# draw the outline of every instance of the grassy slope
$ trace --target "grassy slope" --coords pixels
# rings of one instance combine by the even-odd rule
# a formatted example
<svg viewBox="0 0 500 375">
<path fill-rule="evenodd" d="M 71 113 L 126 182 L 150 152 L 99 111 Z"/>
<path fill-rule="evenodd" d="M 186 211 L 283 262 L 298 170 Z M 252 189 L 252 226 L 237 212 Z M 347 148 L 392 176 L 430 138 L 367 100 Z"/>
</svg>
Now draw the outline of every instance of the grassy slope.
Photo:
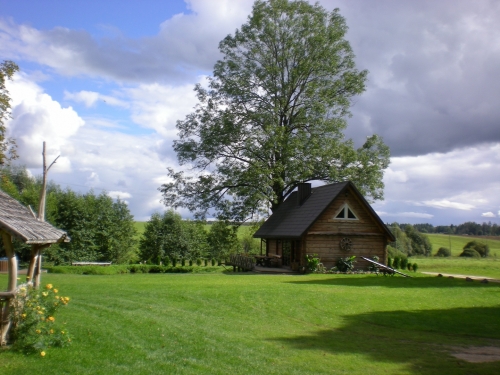
<svg viewBox="0 0 500 375">
<path fill-rule="evenodd" d="M 488 239 L 480 237 L 462 236 L 456 236 L 454 235 L 450 236 L 442 234 L 427 234 L 433 246 L 433 253 L 435 254 L 438 249 L 442 247 L 450 248 L 450 242 L 451 244 L 452 256 L 459 256 L 462 251 L 465 244 L 470 241 L 475 240 L 486 243 L 490 248 L 490 253 L 493 257 L 496 253 L 500 258 L 500 237 L 498 240 Z"/>
<path fill-rule="evenodd" d="M 66 323 L 74 338 L 71 348 L 49 350 L 45 358 L 0 351 L 0 370 L 2 374 L 28 373 L 33 369 L 42 374 L 79 373 L 106 374 L 112 373 L 245 374 L 265 373 L 284 374 L 440 374 L 497 373 L 498 363 L 470 364 L 450 356 L 451 346 L 500 346 L 500 284 L 485 285 L 457 280 L 422 277 L 411 279 L 392 277 L 328 275 L 290 276 L 236 275 L 130 275 L 108 276 L 50 275 L 44 275 L 44 283 L 51 282 L 73 299 L 57 319 Z"/>
</svg>

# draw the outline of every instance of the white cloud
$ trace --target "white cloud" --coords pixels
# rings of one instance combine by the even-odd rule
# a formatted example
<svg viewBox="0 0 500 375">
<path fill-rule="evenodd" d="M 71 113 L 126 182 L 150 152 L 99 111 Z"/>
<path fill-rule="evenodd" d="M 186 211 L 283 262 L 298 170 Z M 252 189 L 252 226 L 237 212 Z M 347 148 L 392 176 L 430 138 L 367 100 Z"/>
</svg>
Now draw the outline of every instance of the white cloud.
<svg viewBox="0 0 500 375">
<path fill-rule="evenodd" d="M 66 91 L 64 93 L 64 99 L 72 101 L 79 103 L 83 103 L 87 107 L 94 107 L 98 101 L 100 101 L 108 105 L 121 107 L 125 108 L 129 107 L 127 103 L 115 97 L 101 94 L 97 92 L 83 90 L 78 92 L 73 93 Z"/>
<path fill-rule="evenodd" d="M 13 81 L 7 81 L 7 87 L 10 93 L 12 110 L 12 118 L 7 122 L 8 136 L 15 138 L 18 145 L 18 152 L 28 167 L 41 166 L 42 162 L 41 153 L 43 141 L 47 143 L 47 161 L 50 162 L 61 155 L 53 169 L 62 172 L 68 172 L 72 169 L 69 157 L 73 152 L 73 145 L 68 142 L 68 138 L 75 134 L 85 123 L 71 107 L 64 108 L 43 91 L 41 87 L 30 81 L 22 74 L 16 74 Z"/>
<path fill-rule="evenodd" d="M 126 38 L 120 33 L 114 37 L 95 39 L 86 30 L 74 30 L 63 27 L 56 27 L 50 30 L 39 30 L 27 25 L 19 25 L 10 20 L 0 18 L 0 54 L 14 60 L 24 59 L 50 67 L 60 74 L 70 76 L 81 76 L 103 77 L 121 82 L 177 82 L 201 71 L 210 71 L 219 57 L 218 46 L 219 41 L 242 24 L 250 12 L 253 0 L 241 0 L 237 2 L 226 0 L 217 2 L 217 6 L 210 2 L 195 0 L 187 2 L 192 12 L 188 14 L 179 14 L 161 23 L 159 32 L 156 36 L 133 39 Z"/>
<path fill-rule="evenodd" d="M 486 213 L 481 213 L 483 214 L 480 216 L 485 217 L 492 218 L 497 216 L 492 212 L 484 212 Z"/>
<path fill-rule="evenodd" d="M 425 213 L 417 212 L 392 212 L 376 211 L 379 216 L 384 217 L 408 218 L 415 218 L 430 219 L 434 217 L 434 215 Z"/>
<path fill-rule="evenodd" d="M 153 129 L 159 133 L 162 137 L 172 140 L 176 137 L 177 131 L 175 125 L 177 120 L 183 119 L 189 113 L 190 113 L 197 102 L 195 95 L 193 83 L 179 86 L 163 85 L 155 83 L 153 84 L 142 84 L 136 87 L 124 89 L 123 92 L 131 102 L 131 117 L 133 121 L 143 127 Z"/>
<path fill-rule="evenodd" d="M 110 191 L 106 194 L 109 196 L 114 199 L 118 199 L 122 200 L 130 198 L 132 198 L 132 196 L 130 193 L 121 191 Z"/>
<path fill-rule="evenodd" d="M 424 201 L 420 203 L 416 203 L 417 205 L 421 205 L 438 208 L 442 209 L 443 208 L 450 208 L 462 210 L 470 210 L 476 207 L 474 206 L 466 203 L 452 202 L 448 200 L 444 199 L 445 200 L 437 200 L 433 199 L 435 200 Z"/>
</svg>

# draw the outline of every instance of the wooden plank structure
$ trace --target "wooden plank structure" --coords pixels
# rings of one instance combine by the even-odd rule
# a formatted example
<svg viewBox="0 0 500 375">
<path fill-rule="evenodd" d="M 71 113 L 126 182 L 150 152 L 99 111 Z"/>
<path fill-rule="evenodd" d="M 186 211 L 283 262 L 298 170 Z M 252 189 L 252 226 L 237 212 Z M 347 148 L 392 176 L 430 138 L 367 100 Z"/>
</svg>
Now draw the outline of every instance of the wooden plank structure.
<svg viewBox="0 0 500 375">
<path fill-rule="evenodd" d="M 230 262 L 233 267 L 233 271 L 235 272 L 240 270 L 251 271 L 255 268 L 255 263 L 254 258 L 239 254 L 234 254 L 230 255 Z"/>
<path fill-rule="evenodd" d="M 15 238 L 27 244 L 31 244 L 31 257 L 26 277 L 26 282 L 31 284 L 35 287 L 39 287 L 40 283 L 41 263 L 41 251 L 55 243 L 66 242 L 70 241 L 67 233 L 54 227 L 50 224 L 37 219 L 31 210 L 27 208 L 4 192 L 0 191 L 0 232 L 6 254 L 8 266 L 8 284 L 7 291 L 0 293 L 0 346 L 6 345 L 10 326 L 10 299 L 16 295 L 17 291 L 17 274 L 18 270 L 17 261 L 11 239 Z"/>
<path fill-rule="evenodd" d="M 378 267 L 380 272 L 384 274 L 385 277 L 388 274 L 393 276 L 395 273 L 399 274 L 405 277 L 411 278 L 412 277 L 408 275 L 394 269 L 378 262 L 374 261 L 374 260 L 363 257 L 360 257 L 363 259 L 377 266 Z"/>
<path fill-rule="evenodd" d="M 261 238 L 261 254 L 265 244 L 265 255 L 272 253 L 282 256 L 282 265 L 297 270 L 305 266 L 305 255 L 317 254 L 324 266 L 328 268 L 335 266 L 339 258 L 355 255 L 361 260 L 356 265 L 362 268 L 369 266 L 369 262 L 359 257 L 363 256 L 370 258 L 377 255 L 384 264 L 387 260 L 386 247 L 389 242 L 395 241 L 394 236 L 358 190 L 352 182 L 346 182 L 326 185 L 314 188 L 308 183 L 299 184 L 297 191 L 293 192 L 275 211 L 254 235 L 255 238 Z"/>
</svg>

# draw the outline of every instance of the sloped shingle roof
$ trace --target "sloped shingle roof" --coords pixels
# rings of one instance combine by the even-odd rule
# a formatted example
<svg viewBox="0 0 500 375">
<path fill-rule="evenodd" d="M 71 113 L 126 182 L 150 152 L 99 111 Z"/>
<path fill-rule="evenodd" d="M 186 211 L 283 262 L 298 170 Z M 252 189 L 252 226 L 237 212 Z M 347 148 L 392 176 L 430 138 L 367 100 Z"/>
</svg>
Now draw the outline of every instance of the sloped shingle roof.
<svg viewBox="0 0 500 375">
<path fill-rule="evenodd" d="M 297 203 L 297 192 L 293 192 L 278 208 L 259 229 L 253 236 L 257 238 L 297 239 L 301 238 L 318 218 L 345 189 L 350 186 L 355 192 L 373 216 L 383 228 L 389 238 L 393 240 L 393 235 L 357 189 L 351 182 L 343 182 L 341 183 L 331 184 L 313 188 L 310 196 L 299 206 Z"/>
<path fill-rule="evenodd" d="M 67 242 L 70 240 L 67 233 L 54 227 L 50 223 L 38 221 L 32 214 L 31 211 L 16 200 L 0 190 L 0 228 L 11 234 L 13 236 L 28 244 L 46 244 L 60 242 L 62 241 Z"/>
</svg>

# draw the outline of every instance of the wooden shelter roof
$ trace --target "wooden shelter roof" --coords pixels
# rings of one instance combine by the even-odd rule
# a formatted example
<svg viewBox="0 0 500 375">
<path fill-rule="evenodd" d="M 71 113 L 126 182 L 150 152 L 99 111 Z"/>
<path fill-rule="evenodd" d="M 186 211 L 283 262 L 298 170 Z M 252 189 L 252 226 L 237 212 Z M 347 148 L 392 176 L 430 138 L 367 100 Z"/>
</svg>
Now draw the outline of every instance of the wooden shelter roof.
<svg viewBox="0 0 500 375">
<path fill-rule="evenodd" d="M 260 238 L 291 239 L 300 239 L 320 216 L 330 205 L 334 200 L 350 187 L 380 226 L 385 234 L 392 241 L 396 240 L 393 235 L 373 209 L 351 181 L 325 185 L 316 188 L 312 188 L 310 196 L 300 205 L 298 203 L 297 191 L 293 192 L 277 209 L 258 230 L 253 237 Z"/>
<path fill-rule="evenodd" d="M 11 235 L 28 244 L 48 244 L 60 242 L 68 242 L 71 240 L 64 231 L 56 228 L 46 222 L 41 222 L 36 219 L 31 211 L 16 200 L 0 190 L 0 228 L 11 234 Z"/>
</svg>

